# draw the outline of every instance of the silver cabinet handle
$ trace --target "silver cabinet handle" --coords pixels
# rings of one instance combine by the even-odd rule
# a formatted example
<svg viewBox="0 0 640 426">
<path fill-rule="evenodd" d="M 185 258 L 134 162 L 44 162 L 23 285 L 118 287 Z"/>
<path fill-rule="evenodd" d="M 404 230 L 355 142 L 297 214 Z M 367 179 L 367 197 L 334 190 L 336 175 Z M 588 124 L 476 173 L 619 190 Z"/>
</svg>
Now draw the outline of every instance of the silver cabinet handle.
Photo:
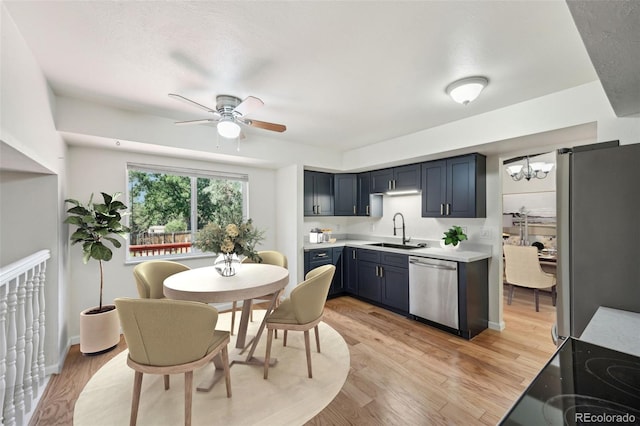
<svg viewBox="0 0 640 426">
<path fill-rule="evenodd" d="M 353 214 L 356 215 L 356 207 L 357 206 L 353 205 Z"/>
<path fill-rule="evenodd" d="M 352 250 L 352 259 L 356 260 L 356 250 L 354 250 L 356 249 Z"/>
<path fill-rule="evenodd" d="M 379 268 L 380 268 L 380 275 L 379 275 L 381 278 L 384 277 L 384 269 L 381 265 Z"/>
<path fill-rule="evenodd" d="M 326 253 L 320 253 L 315 256 L 318 258 L 323 258 L 328 256 L 328 254 Z"/>
<path fill-rule="evenodd" d="M 448 202 L 446 205 L 446 215 L 449 216 L 450 214 L 450 205 Z"/>
<path fill-rule="evenodd" d="M 444 215 L 444 205 L 442 202 L 440 205 L 440 215 Z"/>
<path fill-rule="evenodd" d="M 391 190 L 392 188 L 392 180 L 389 180 L 388 183 L 388 189 Z"/>
<path fill-rule="evenodd" d="M 369 210 L 369 205 L 367 205 L 365 211 L 365 213 L 367 216 L 370 215 Z"/>
</svg>

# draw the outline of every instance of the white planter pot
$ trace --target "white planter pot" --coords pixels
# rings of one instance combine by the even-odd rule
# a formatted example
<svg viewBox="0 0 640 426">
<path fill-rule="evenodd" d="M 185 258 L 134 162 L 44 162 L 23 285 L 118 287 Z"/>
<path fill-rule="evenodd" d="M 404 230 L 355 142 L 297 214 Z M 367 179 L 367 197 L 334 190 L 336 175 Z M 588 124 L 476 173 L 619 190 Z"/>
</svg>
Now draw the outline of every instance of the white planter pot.
<svg viewBox="0 0 640 426">
<path fill-rule="evenodd" d="M 461 242 L 454 246 L 449 244 L 450 245 L 445 244 L 444 240 L 440 240 L 440 245 L 443 249 L 452 250 L 458 250 L 462 244 Z"/>
<path fill-rule="evenodd" d="M 112 349 L 120 342 L 120 325 L 117 311 L 114 305 L 105 305 L 114 307 L 110 311 L 94 314 L 88 314 L 88 312 L 96 309 L 95 307 L 84 310 L 80 314 L 80 351 L 84 354 L 92 354 L 101 353 Z"/>
</svg>

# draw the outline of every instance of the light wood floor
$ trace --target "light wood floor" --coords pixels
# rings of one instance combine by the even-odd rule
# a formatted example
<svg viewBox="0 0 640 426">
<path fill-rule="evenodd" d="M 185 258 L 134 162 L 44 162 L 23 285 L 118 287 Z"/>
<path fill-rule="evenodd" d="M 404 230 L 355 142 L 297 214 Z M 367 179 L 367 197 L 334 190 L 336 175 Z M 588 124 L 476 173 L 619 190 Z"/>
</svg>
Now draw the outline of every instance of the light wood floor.
<svg viewBox="0 0 640 426">
<path fill-rule="evenodd" d="M 505 331 L 486 330 L 470 342 L 349 297 L 341 297 L 327 301 L 324 320 L 345 338 L 351 354 L 351 369 L 344 387 L 333 401 L 307 425 L 371 425 L 496 424 L 556 350 L 549 333 L 555 318 L 555 309 L 551 305 L 550 297 L 543 292 L 540 297 L 540 312 L 535 312 L 532 290 L 517 288 L 511 307 L 504 302 Z M 61 374 L 52 377 L 31 420 L 30 426 L 71 425 L 75 401 L 88 380 L 105 363 L 127 347 L 122 340 L 115 350 L 103 355 L 88 357 L 82 356 L 77 345 L 71 348 Z"/>
</svg>

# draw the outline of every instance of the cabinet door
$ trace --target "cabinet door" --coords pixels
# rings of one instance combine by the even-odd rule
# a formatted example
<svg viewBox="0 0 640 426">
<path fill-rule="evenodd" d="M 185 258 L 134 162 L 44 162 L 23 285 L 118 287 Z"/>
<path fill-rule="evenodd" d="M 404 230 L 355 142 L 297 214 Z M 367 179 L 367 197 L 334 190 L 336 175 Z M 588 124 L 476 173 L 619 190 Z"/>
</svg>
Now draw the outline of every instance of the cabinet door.
<svg viewBox="0 0 640 426">
<path fill-rule="evenodd" d="M 421 185 L 420 178 L 420 164 L 415 164 L 393 168 L 393 190 L 414 190 L 420 189 Z"/>
<path fill-rule="evenodd" d="M 484 206 L 477 210 L 477 206 L 482 206 L 486 205 L 486 194 L 477 192 L 478 179 L 481 185 L 484 181 L 484 168 L 481 177 L 477 169 L 477 155 L 471 155 L 447 160 L 447 204 L 446 213 L 448 217 L 482 217 L 486 216 L 486 209 Z"/>
<path fill-rule="evenodd" d="M 422 217 L 439 217 L 444 216 L 445 212 L 447 181 L 447 167 L 446 160 L 441 160 L 424 163 L 422 165 L 421 175 L 422 179 Z"/>
<path fill-rule="evenodd" d="M 395 308 L 403 312 L 409 312 L 409 278 L 408 269 L 394 266 L 382 265 L 382 271 L 381 302 L 385 305 Z"/>
<path fill-rule="evenodd" d="M 393 179 L 393 169 L 382 169 L 382 170 L 371 171 L 371 193 L 382 193 L 386 192 L 391 189 L 390 187 L 390 183 Z"/>
<path fill-rule="evenodd" d="M 369 216 L 371 213 L 370 203 L 371 185 L 371 177 L 369 172 L 357 174 L 357 216 Z"/>
<path fill-rule="evenodd" d="M 350 247 L 344 247 L 343 264 L 343 288 L 347 293 L 357 295 L 358 293 L 358 285 L 357 262 L 358 262 L 357 255 L 357 249 Z"/>
<path fill-rule="evenodd" d="M 304 199 L 303 203 L 304 207 L 304 216 L 311 216 L 315 214 L 314 207 L 316 203 L 314 185 L 314 172 L 304 171 Z"/>
<path fill-rule="evenodd" d="M 380 265 L 376 262 L 371 262 L 358 260 L 358 296 L 368 299 L 375 302 L 380 302 L 381 296 L 381 282 L 378 272 Z"/>
<path fill-rule="evenodd" d="M 357 205 L 357 174 L 336 174 L 334 177 L 334 214 L 337 216 L 352 216 L 356 215 Z"/>
<path fill-rule="evenodd" d="M 339 294 L 343 292 L 343 282 L 342 278 L 343 260 L 343 247 L 336 247 L 332 249 L 332 263 L 336 268 L 335 272 L 329 292 L 329 295 L 335 295 Z"/>
<path fill-rule="evenodd" d="M 316 214 L 324 216 L 332 216 L 334 213 L 333 175 L 326 173 L 321 173 L 317 172 L 314 177 L 314 183 L 315 189 L 317 210 Z"/>
</svg>

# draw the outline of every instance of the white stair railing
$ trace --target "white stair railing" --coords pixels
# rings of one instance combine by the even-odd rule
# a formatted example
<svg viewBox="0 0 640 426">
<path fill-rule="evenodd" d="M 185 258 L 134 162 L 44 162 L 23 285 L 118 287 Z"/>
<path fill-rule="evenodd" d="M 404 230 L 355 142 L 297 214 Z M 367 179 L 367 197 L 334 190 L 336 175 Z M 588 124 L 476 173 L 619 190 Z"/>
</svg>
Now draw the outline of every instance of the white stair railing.
<svg viewBox="0 0 640 426">
<path fill-rule="evenodd" d="M 0 418 L 0 425 L 24 425 L 25 415 L 33 409 L 32 404 L 39 395 L 40 388 L 45 378 L 44 336 L 45 330 L 45 315 L 44 292 L 46 262 L 50 257 L 50 250 L 42 250 L 0 269 L 0 402 L 2 402 L 2 414 Z"/>
</svg>

